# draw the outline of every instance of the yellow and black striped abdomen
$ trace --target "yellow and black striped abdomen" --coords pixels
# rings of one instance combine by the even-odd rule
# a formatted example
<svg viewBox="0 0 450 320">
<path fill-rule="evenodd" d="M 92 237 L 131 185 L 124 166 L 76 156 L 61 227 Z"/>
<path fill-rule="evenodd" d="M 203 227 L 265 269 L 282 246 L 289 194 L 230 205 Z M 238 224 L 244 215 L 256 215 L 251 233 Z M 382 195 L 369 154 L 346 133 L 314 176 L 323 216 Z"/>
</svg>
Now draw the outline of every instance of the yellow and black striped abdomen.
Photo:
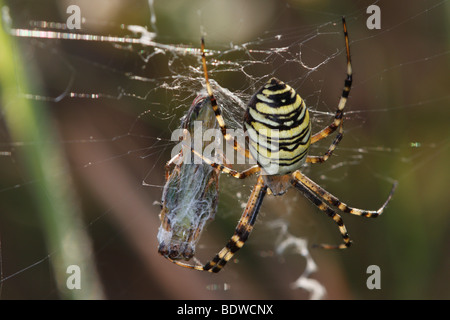
<svg viewBox="0 0 450 320">
<path fill-rule="evenodd" d="M 311 125 L 308 111 L 302 98 L 290 86 L 275 78 L 271 78 L 252 98 L 249 103 L 247 109 L 244 119 L 244 127 L 248 135 L 249 141 L 249 149 L 252 155 L 268 175 L 284 175 L 299 169 L 304 162 L 309 148 L 311 137 Z"/>
</svg>

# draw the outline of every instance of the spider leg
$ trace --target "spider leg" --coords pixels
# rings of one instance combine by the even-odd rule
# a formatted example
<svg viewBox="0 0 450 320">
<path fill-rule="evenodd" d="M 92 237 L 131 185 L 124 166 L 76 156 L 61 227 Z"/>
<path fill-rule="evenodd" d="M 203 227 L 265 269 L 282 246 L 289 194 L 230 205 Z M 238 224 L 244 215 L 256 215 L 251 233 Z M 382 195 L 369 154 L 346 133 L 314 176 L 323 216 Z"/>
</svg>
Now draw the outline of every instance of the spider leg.
<svg viewBox="0 0 450 320">
<path fill-rule="evenodd" d="M 230 175 L 231 176 L 238 179 L 244 179 L 254 174 L 255 173 L 260 171 L 261 169 L 258 164 L 251 167 L 250 168 L 240 172 L 232 169 L 222 164 L 220 164 L 216 163 L 205 157 L 198 152 L 192 148 L 191 147 L 191 151 L 197 156 L 201 158 L 203 162 L 207 164 L 220 171 Z"/>
<path fill-rule="evenodd" d="M 334 121 L 327 127 L 323 129 L 319 132 L 315 134 L 311 137 L 311 145 L 327 137 L 339 128 L 339 133 L 335 140 L 334 140 L 326 154 L 323 156 L 308 156 L 306 161 L 313 163 L 318 163 L 326 161 L 334 150 L 339 142 L 341 141 L 343 134 L 343 126 L 342 128 L 344 109 L 351 89 L 352 81 L 352 70 L 350 53 L 349 40 L 345 19 L 344 17 L 342 18 L 345 40 L 347 63 L 347 76 L 344 83 L 344 88 L 340 99 L 338 105 L 335 115 Z"/>
<path fill-rule="evenodd" d="M 246 207 L 241 217 L 233 235 L 225 247 L 211 260 L 202 266 L 188 264 L 169 259 L 169 260 L 178 265 L 184 267 L 201 271 L 206 271 L 215 273 L 219 272 L 240 248 L 242 248 L 245 242 L 248 238 L 253 229 L 253 226 L 255 222 L 265 195 L 267 191 L 267 187 L 264 182 L 263 178 L 260 176 L 258 179 L 256 184 L 252 191 Z"/>
<path fill-rule="evenodd" d="M 346 204 L 342 202 L 336 197 L 324 189 L 316 183 L 306 176 L 299 171 L 293 173 L 294 179 L 300 181 L 304 186 L 324 200 L 341 211 L 344 212 L 360 216 L 375 218 L 382 214 L 385 208 L 389 202 L 391 200 L 397 186 L 397 182 L 394 183 L 392 188 L 385 203 L 377 210 L 366 210 L 350 207 Z"/>
<path fill-rule="evenodd" d="M 349 248 L 352 242 L 350 239 L 343 221 L 339 214 L 338 214 L 323 201 L 306 186 L 299 180 L 294 176 L 291 180 L 292 185 L 296 188 L 309 200 L 319 209 L 327 214 L 338 226 L 343 239 L 344 243 L 339 245 L 335 245 L 321 244 L 316 246 L 326 249 L 344 249 Z"/>
<path fill-rule="evenodd" d="M 343 122 L 342 120 L 340 125 L 338 133 L 328 150 L 323 156 L 307 156 L 306 161 L 306 162 L 313 163 L 322 163 L 328 160 L 328 159 L 332 154 L 341 140 L 343 136 Z"/>
<path fill-rule="evenodd" d="M 207 92 L 211 103 L 211 105 L 222 133 L 226 141 L 233 145 L 234 150 L 242 153 L 246 158 L 253 159 L 253 158 L 249 151 L 239 145 L 236 139 L 231 135 L 227 132 L 227 127 L 225 122 L 222 116 L 220 107 L 218 105 L 211 86 L 209 80 L 206 63 L 205 46 L 204 39 L 202 36 L 201 43 L 202 62 Z"/>
<path fill-rule="evenodd" d="M 173 166 L 179 164 L 177 163 L 181 158 L 182 160 L 183 155 L 181 150 L 180 152 L 167 162 L 165 166 L 165 177 L 167 181 L 170 175 L 170 171 Z"/>
</svg>

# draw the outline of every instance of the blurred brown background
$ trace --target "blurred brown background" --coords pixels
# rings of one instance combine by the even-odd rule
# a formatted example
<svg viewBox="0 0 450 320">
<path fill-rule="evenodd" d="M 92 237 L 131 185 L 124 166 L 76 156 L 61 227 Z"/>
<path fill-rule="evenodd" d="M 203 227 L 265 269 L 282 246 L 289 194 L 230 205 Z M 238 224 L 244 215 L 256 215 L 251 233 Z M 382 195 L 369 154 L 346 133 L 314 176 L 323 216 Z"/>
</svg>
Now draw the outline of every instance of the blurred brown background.
<svg viewBox="0 0 450 320">
<path fill-rule="evenodd" d="M 449 27 L 450 1 L 380 1 L 376 3 L 381 9 L 381 30 L 368 30 L 366 25 L 368 1 L 154 1 L 158 43 L 177 44 L 198 47 L 200 36 L 205 33 L 208 48 L 225 51 L 232 44 L 242 44 L 261 38 L 260 49 L 277 44 L 272 38 L 276 33 L 303 44 L 298 46 L 287 43 L 289 50 L 304 50 L 303 62 L 310 65 L 322 60 L 324 53 L 330 56 L 343 48 L 340 17 L 346 15 L 349 30 L 355 80 L 347 107 L 346 133 L 334 156 L 325 164 L 307 168 L 308 175 L 349 205 L 366 209 L 377 209 L 384 201 L 394 179 L 399 181 L 398 190 L 383 216 L 375 220 L 342 214 L 354 245 L 350 250 L 337 252 L 310 250 L 319 270 L 311 275 L 326 288 L 326 299 L 449 299 L 450 259 L 450 205 L 448 189 L 450 179 L 449 90 Z M 66 156 L 76 198 L 82 210 L 85 229 L 92 241 L 95 263 L 107 299 L 307 299 L 310 295 L 304 290 L 289 287 L 305 269 L 305 259 L 292 253 L 275 255 L 277 232 L 269 228 L 267 222 L 282 219 L 289 222 L 289 233 L 313 243 L 339 243 L 341 239 L 335 224 L 294 190 L 281 198 L 267 197 L 252 235 L 233 263 L 216 275 L 185 270 L 168 262 L 157 253 L 158 206 L 164 181 L 164 165 L 171 155 L 170 130 L 175 129 L 199 86 L 165 90 L 161 87 L 166 76 L 170 85 L 176 84 L 170 76 L 198 60 L 190 56 L 155 55 L 145 64 L 141 58 L 152 53 L 152 48 L 134 46 L 127 50 L 105 43 L 24 38 L 18 40 L 24 64 L 35 74 L 43 89 L 42 96 L 57 97 L 73 81 L 70 91 L 81 93 L 104 93 L 98 99 L 64 98 L 60 101 L 49 101 L 47 105 L 58 134 L 54 139 Z M 49 299 L 61 297 L 56 287 L 39 215 L 32 199 L 33 178 L 24 173 L 19 154 L 27 145 L 27 141 L 11 141 L 3 122 L 0 133 L 0 147 L 12 155 L 0 156 L 0 231 L 3 278 L 18 273 L 2 282 L 1 295 L 2 299 Z M 7 2 L 15 28 L 31 28 L 30 21 L 66 21 L 65 8 L 70 4 L 78 4 L 91 27 L 87 32 L 105 35 L 131 34 L 119 28 L 121 24 L 151 26 L 148 1 L 38 1 L 15 1 Z M 307 73 L 306 69 L 269 65 L 274 75 L 292 84 L 306 100 L 316 115 L 315 130 L 331 121 L 331 116 L 321 116 L 320 112 L 334 113 L 343 85 L 345 74 L 345 56 L 341 53 L 315 72 Z M 204 262 L 225 245 L 233 231 L 254 180 L 238 181 L 222 176 L 219 212 L 203 234 L 198 253 Z M 222 87 L 251 94 L 251 85 L 237 72 L 213 72 L 212 76 Z M 379 265 L 381 270 L 381 290 L 369 290 L 366 286 L 368 265 Z M 310 152 L 317 153 L 325 151 L 331 139 Z M 132 75 L 146 77 L 147 81 L 134 80 Z M 235 57 L 215 55 L 216 60 Z M 316 35 L 311 41 L 305 41 L 310 34 Z"/>
</svg>

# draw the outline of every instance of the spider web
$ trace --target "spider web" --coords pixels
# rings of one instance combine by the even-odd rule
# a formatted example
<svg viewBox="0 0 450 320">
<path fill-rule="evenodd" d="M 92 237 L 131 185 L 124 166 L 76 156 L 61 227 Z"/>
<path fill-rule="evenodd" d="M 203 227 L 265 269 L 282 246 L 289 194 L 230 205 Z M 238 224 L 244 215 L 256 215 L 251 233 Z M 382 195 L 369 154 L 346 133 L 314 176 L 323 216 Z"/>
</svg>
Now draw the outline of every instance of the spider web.
<svg viewBox="0 0 450 320">
<path fill-rule="evenodd" d="M 180 1 L 165 6 L 155 1 L 118 1 L 89 6 L 88 2 L 78 1 L 83 18 L 82 30 L 67 30 L 65 9 L 72 3 L 48 1 L 44 11 L 25 1 L 8 3 L 2 21 L 17 42 L 27 72 L 41 84 L 42 90 L 20 92 L 27 100 L 46 102 L 58 135 L 54 141 L 17 141 L 11 138 L 3 122 L 0 134 L 0 159 L 3 163 L 0 195 L 5 199 L 0 230 L 3 297 L 58 297 L 50 266 L 54 254 L 47 249 L 36 209 L 24 207 L 20 202 L 28 198 L 36 181 L 25 173 L 20 158 L 21 151 L 46 143 L 55 145 L 66 154 L 69 169 L 53 175 L 71 175 L 85 225 L 84 230 L 91 237 L 92 249 L 107 297 L 185 298 L 189 297 L 214 298 L 300 298 L 351 297 L 349 285 L 329 285 L 330 269 L 338 270 L 337 278 L 344 276 L 338 260 L 332 260 L 327 253 L 309 250 L 311 243 L 340 241 L 335 225 L 325 218 L 317 220 L 311 212 L 317 211 L 293 191 L 282 197 L 269 197 L 265 202 L 254 232 L 244 248 L 216 280 L 173 266 L 156 254 L 159 207 L 153 204 L 160 200 L 164 179 L 164 165 L 177 141 L 171 141 L 171 133 L 179 127 L 181 117 L 204 86 L 199 47 L 200 37 L 205 37 L 208 70 L 214 92 L 230 128 L 239 128 L 246 103 L 255 91 L 272 76 L 289 83 L 306 101 L 313 118 L 313 133 L 332 121 L 345 78 L 345 50 L 340 16 L 345 14 L 349 28 L 355 81 L 346 110 L 344 139 L 331 159 L 323 165 L 307 167 L 303 170 L 312 178 L 347 202 L 366 208 L 380 206 L 387 195 L 392 181 L 406 179 L 421 172 L 428 161 L 448 152 L 449 134 L 438 128 L 434 137 L 428 140 L 424 134 L 411 134 L 399 140 L 390 138 L 399 134 L 394 121 L 406 115 L 419 116 L 421 108 L 434 108 L 434 114 L 443 114 L 441 106 L 449 103 L 448 92 L 440 86 L 427 88 L 413 100 L 395 93 L 401 86 L 397 77 L 416 68 L 434 71 L 443 85 L 449 81 L 437 71 L 448 55 L 448 46 L 435 45 L 439 39 L 416 53 L 387 57 L 380 48 L 403 35 L 416 21 L 432 29 L 428 23 L 441 7 L 449 6 L 446 0 L 415 4 L 394 18 L 388 2 L 374 2 L 382 8 L 383 25 L 381 31 L 368 31 L 365 25 L 367 1 L 327 8 L 304 5 L 295 2 L 259 4 L 255 2 L 228 4 L 199 1 L 187 5 Z M 254 179 L 239 181 L 224 176 L 221 180 L 219 209 L 215 220 L 203 233 L 198 252 L 200 260 L 206 261 L 226 243 L 248 198 Z M 351 236 L 364 248 L 363 232 L 354 232 L 362 222 L 369 230 L 375 224 L 344 217 Z M 311 146 L 311 154 L 323 154 L 332 140 Z M 29 287 L 39 276 L 38 289 L 25 296 L 18 288 Z M 188 294 L 182 290 L 186 286 L 195 288 Z M 354 191 L 365 181 L 362 193 Z M 39 243 L 34 250 L 26 244 Z M 293 245 L 292 255 L 285 253 Z M 378 238 L 371 232 L 372 241 Z M 414 88 L 413 82 L 405 88 Z"/>
</svg>

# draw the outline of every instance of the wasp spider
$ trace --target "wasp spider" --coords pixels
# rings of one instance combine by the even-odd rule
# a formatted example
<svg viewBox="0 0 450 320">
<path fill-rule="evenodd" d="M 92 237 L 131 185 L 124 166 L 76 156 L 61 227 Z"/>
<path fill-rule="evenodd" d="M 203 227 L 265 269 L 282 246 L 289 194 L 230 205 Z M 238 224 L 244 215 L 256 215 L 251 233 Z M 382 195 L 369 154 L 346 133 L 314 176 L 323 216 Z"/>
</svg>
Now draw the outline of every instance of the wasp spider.
<svg viewBox="0 0 450 320">
<path fill-rule="evenodd" d="M 316 134 L 312 135 L 310 117 L 304 101 L 292 87 L 273 77 L 261 88 L 255 93 L 249 102 L 244 117 L 244 130 L 248 133 L 249 143 L 249 149 L 242 148 L 232 136 L 227 133 L 227 128 L 208 79 L 203 38 L 201 43 L 202 61 L 207 92 L 216 118 L 226 141 L 233 144 L 235 149 L 244 153 L 249 158 L 258 159 L 258 164 L 242 172 L 238 172 L 224 165 L 215 163 L 192 150 L 196 154 L 202 157 L 204 162 L 221 171 L 239 179 L 243 179 L 255 173 L 259 173 L 256 184 L 253 189 L 247 204 L 233 235 L 224 248 L 211 260 L 203 265 L 192 265 L 173 260 L 177 265 L 198 270 L 212 272 L 219 272 L 238 250 L 243 247 L 252 230 L 263 200 L 268 190 L 275 196 L 284 194 L 289 187 L 293 186 L 336 223 L 343 238 L 343 243 L 335 246 L 326 244 L 318 245 L 326 249 L 346 249 L 352 244 L 342 219 L 331 207 L 336 207 L 340 211 L 366 217 L 376 217 L 381 214 L 392 197 L 396 186 L 395 182 L 385 203 L 377 211 L 372 211 L 354 208 L 347 205 L 331 194 L 307 177 L 299 170 L 304 163 L 322 163 L 330 157 L 343 136 L 343 113 L 350 91 L 352 83 L 352 69 L 350 55 L 349 40 L 345 19 L 342 19 L 345 42 L 347 65 L 347 73 L 342 94 L 340 98 L 333 122 Z M 326 153 L 320 156 L 312 156 L 308 155 L 309 146 L 327 137 L 337 130 L 337 134 Z M 278 148 L 272 150 L 270 145 L 264 145 L 260 144 L 261 139 L 276 141 Z M 264 165 L 260 159 L 269 158 L 269 165 Z"/>
</svg>

